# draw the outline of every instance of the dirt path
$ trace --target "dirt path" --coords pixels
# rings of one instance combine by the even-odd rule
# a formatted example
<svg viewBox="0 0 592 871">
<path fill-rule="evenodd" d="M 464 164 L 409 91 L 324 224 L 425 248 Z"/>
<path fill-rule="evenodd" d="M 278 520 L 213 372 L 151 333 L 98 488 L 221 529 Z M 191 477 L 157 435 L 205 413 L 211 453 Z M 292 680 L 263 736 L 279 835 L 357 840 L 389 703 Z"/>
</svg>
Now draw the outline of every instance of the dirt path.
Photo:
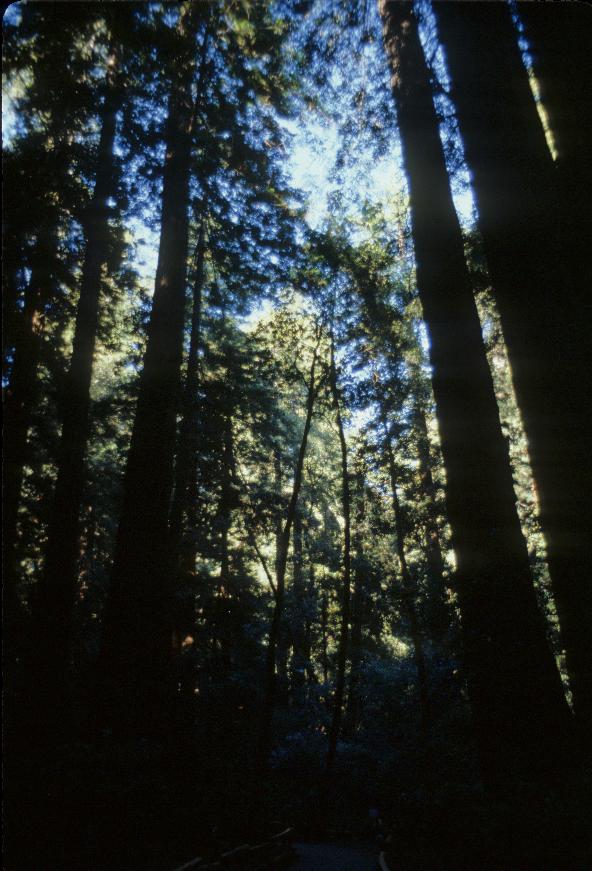
<svg viewBox="0 0 592 871">
<path fill-rule="evenodd" d="M 325 843 L 294 843 L 299 858 L 290 867 L 290 871 L 378 871 L 378 850 L 371 845 L 365 844 L 351 846 Z"/>
</svg>

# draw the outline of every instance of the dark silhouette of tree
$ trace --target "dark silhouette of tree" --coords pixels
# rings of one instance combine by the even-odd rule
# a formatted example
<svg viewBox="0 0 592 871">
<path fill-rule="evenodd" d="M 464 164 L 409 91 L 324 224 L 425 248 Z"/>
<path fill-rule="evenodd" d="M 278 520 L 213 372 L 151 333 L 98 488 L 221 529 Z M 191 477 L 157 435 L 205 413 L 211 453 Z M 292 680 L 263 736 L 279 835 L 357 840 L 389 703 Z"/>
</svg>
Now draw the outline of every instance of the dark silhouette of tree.
<svg viewBox="0 0 592 871">
<path fill-rule="evenodd" d="M 96 21 L 96 11 L 77 9 L 68 17 L 61 8 L 49 19 L 40 8 L 23 9 L 19 27 L 5 24 L 4 72 L 9 76 L 30 76 L 29 86 L 15 101 L 16 130 L 4 149 L 3 188 L 5 203 L 3 291 L 3 370 L 6 387 L 4 394 L 3 513 L 3 566 L 6 622 L 13 623 L 20 608 L 18 560 L 19 554 L 18 516 L 25 466 L 35 464 L 29 437 L 40 395 L 40 366 L 47 361 L 55 327 L 54 317 L 67 321 L 67 309 L 63 303 L 64 288 L 76 287 L 75 271 L 78 259 L 72 240 L 72 217 L 81 217 L 88 203 L 83 172 L 92 148 L 85 139 L 80 147 L 73 150 L 71 143 L 86 132 L 96 93 L 90 77 L 90 58 L 83 58 L 74 36 L 80 31 L 90 38 Z M 29 51 L 35 55 L 36 63 L 32 66 Z"/>
<path fill-rule="evenodd" d="M 361 702 L 360 695 L 360 684 L 363 649 L 363 632 L 365 615 L 366 595 L 365 585 L 368 568 L 364 553 L 364 532 L 363 527 L 366 513 L 365 466 L 363 455 L 355 457 L 355 477 L 354 502 L 355 508 L 352 541 L 354 551 L 353 568 L 353 586 L 351 600 L 350 663 L 350 671 L 347 695 L 347 730 L 355 733 L 360 717 Z"/>
<path fill-rule="evenodd" d="M 172 73 L 166 134 L 166 154 L 163 178 L 161 231 L 154 297 L 135 419 L 124 484 L 124 498 L 114 558 L 109 599 L 105 613 L 102 662 L 107 721 L 121 730 L 158 728 L 166 706 L 167 662 L 171 644 L 171 587 L 167 578 L 168 525 L 172 480 L 177 404 L 182 356 L 187 248 L 191 126 L 193 115 L 192 85 L 194 73 L 189 7 L 181 7 L 178 26 L 177 59 Z"/>
<path fill-rule="evenodd" d="M 409 189 L 418 287 L 429 336 L 433 386 L 447 480 L 446 500 L 457 562 L 456 583 L 460 603 L 469 690 L 484 776 L 492 788 L 521 773 L 531 776 L 541 767 L 553 767 L 569 725 L 569 714 L 558 673 L 546 640 L 532 585 L 526 547 L 517 515 L 510 467 L 463 250 L 462 236 L 452 201 L 429 78 L 411 4 L 384 1 L 380 5 Z"/>
<path fill-rule="evenodd" d="M 78 576 L 77 567 L 80 510 L 84 477 L 84 461 L 88 434 L 92 369 L 98 325 L 102 270 L 109 256 L 109 198 L 115 191 L 114 143 L 117 117 L 122 95 L 118 66 L 120 49 L 115 44 L 107 60 L 107 69 L 101 114 L 101 131 L 97 154 L 96 178 L 86 224 L 86 246 L 75 325 L 72 354 L 62 400 L 63 420 L 54 501 L 49 530 L 44 576 L 40 584 L 36 600 L 36 644 L 38 652 L 38 693 L 44 700 L 45 719 L 50 718 L 49 711 L 61 712 L 66 703 L 72 624 L 72 613 Z"/>
<path fill-rule="evenodd" d="M 199 381 L 199 353 L 202 339 L 201 335 L 206 245 L 206 220 L 204 216 L 200 224 L 195 254 L 190 342 L 182 395 L 182 417 L 178 435 L 175 468 L 174 496 L 171 509 L 169 536 L 169 543 L 173 567 L 177 559 L 182 573 L 191 573 L 195 571 L 195 535 L 189 535 L 187 541 L 182 542 L 183 518 L 187 515 L 188 527 L 194 530 L 196 521 L 194 512 L 196 497 L 196 464 L 199 399 L 198 395 Z"/>
<path fill-rule="evenodd" d="M 346 668 L 349 651 L 351 608 L 351 504 L 348 449 L 341 410 L 340 390 L 335 359 L 335 339 L 331 325 L 329 373 L 329 386 L 338 432 L 341 460 L 341 500 L 344 526 L 343 533 L 343 548 L 340 605 L 340 627 L 337 656 L 335 687 L 332 718 L 328 738 L 329 742 L 326 763 L 327 772 L 331 773 L 334 764 L 343 716 L 346 681 Z"/>
<path fill-rule="evenodd" d="M 592 124 L 590 104 L 590 81 L 592 74 L 590 47 L 590 11 L 582 4 L 536 7 L 530 4 L 518 4 L 517 13 L 523 24 L 542 105 L 546 114 L 556 156 L 557 183 L 552 192 L 562 203 L 561 214 L 564 251 L 562 267 L 573 276 L 569 294 L 576 294 L 578 303 L 585 306 L 591 278 L 588 253 L 590 244 L 590 200 L 588 194 L 592 186 L 590 163 L 586 156 L 591 148 L 590 131 Z M 577 321 L 570 326 L 577 328 Z M 585 377 L 580 371 L 579 378 Z"/>
<path fill-rule="evenodd" d="M 592 595 L 587 578 L 591 570 L 590 531 L 586 524 L 587 399 L 580 389 L 580 373 L 585 371 L 585 338 L 579 331 L 582 298 L 569 263 L 582 259 L 571 245 L 562 251 L 560 229 L 567 210 L 557 210 L 558 180 L 521 57 L 509 5 L 434 4 L 452 79 L 451 95 L 456 107 L 469 167 L 472 171 L 481 232 L 509 355 L 518 403 L 522 412 L 539 502 L 541 524 L 546 538 L 549 567 L 561 625 L 576 713 L 592 723 L 592 657 L 587 639 L 592 612 Z M 565 192 L 573 189 L 564 178 Z"/>
</svg>

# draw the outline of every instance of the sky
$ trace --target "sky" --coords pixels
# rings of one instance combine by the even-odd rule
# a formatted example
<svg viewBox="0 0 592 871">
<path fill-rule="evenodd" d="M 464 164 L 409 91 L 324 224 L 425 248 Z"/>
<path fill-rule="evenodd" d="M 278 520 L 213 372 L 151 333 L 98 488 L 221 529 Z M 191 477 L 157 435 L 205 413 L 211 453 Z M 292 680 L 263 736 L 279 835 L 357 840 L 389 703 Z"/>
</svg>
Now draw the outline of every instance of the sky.
<svg viewBox="0 0 592 871">
<path fill-rule="evenodd" d="M 328 196 L 338 187 L 331 177 L 339 146 L 339 136 L 336 124 L 320 123 L 311 117 L 296 121 L 282 122 L 293 138 L 287 159 L 287 171 L 291 184 L 306 194 L 308 205 L 306 216 L 307 223 L 313 228 L 318 228 L 326 217 Z M 367 154 L 363 160 L 372 167 L 365 177 L 366 194 L 370 200 L 382 200 L 396 193 L 406 183 L 399 162 L 400 156 L 394 151 L 389 156 L 373 161 Z M 466 177 L 464 190 L 453 192 L 453 200 L 462 225 L 467 226 L 473 222 L 474 204 L 471 188 Z M 273 305 L 268 301 L 264 301 L 242 320 L 244 328 L 250 329 L 259 318 L 266 315 Z"/>
</svg>

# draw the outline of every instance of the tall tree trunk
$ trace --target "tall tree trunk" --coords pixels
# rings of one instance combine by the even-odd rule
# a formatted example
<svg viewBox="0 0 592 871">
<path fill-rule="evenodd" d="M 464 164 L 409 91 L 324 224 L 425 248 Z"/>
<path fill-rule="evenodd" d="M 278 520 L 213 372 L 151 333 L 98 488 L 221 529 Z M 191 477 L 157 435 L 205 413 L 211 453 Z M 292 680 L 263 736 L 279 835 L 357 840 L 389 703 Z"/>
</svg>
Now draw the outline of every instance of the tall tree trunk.
<svg viewBox="0 0 592 871">
<path fill-rule="evenodd" d="M 293 529 L 293 577 L 292 592 L 293 604 L 292 627 L 293 651 L 291 673 L 291 687 L 297 703 L 302 701 L 303 689 L 305 682 L 305 676 L 309 658 L 306 647 L 305 610 L 306 606 L 305 597 L 306 599 L 303 569 L 303 538 L 302 517 L 300 512 L 297 508 L 294 520 Z"/>
<path fill-rule="evenodd" d="M 419 695 L 422 734 L 425 740 L 428 732 L 431 720 L 431 709 L 429 691 L 428 673 L 425 656 L 423 640 L 416 604 L 416 588 L 407 561 L 405 547 L 405 524 L 400 503 L 397 487 L 398 476 L 395 458 L 385 416 L 383 411 L 384 445 L 388 463 L 391 491 L 392 506 L 395 525 L 396 548 L 401 574 L 401 597 L 408 622 L 414 653 Z"/>
<path fill-rule="evenodd" d="M 590 399 L 592 383 L 592 367 L 588 329 L 591 307 L 589 290 L 592 285 L 592 262 L 589 255 L 592 245 L 592 166 L 589 156 L 592 148 L 592 9 L 582 3 L 540 4 L 521 2 L 516 7 L 524 26 L 542 105 L 545 111 L 555 150 L 555 184 L 549 183 L 548 188 L 552 195 L 551 212 L 560 215 L 560 236 L 562 247 L 561 272 L 569 277 L 567 284 L 572 300 L 571 313 L 563 308 L 563 300 L 556 295 L 557 309 L 553 314 L 559 318 L 566 331 L 562 338 L 571 345 L 569 353 L 581 355 L 576 377 L 582 386 L 581 395 Z M 582 412 L 582 423 L 586 422 L 585 408 Z"/>
<path fill-rule="evenodd" d="M 542 104 L 545 110 L 556 153 L 556 162 L 561 178 L 559 194 L 564 200 L 566 211 L 574 213 L 574 228 L 578 246 L 587 238 L 588 246 L 580 253 L 589 254 L 591 240 L 590 213 L 592 207 L 588 195 L 592 187 L 592 170 L 588 156 L 592 148 L 592 39 L 591 34 L 592 12 L 585 4 L 543 4 L 517 3 L 517 12 L 524 26 Z M 586 269 L 590 269 L 589 258 L 585 255 Z"/>
<path fill-rule="evenodd" d="M 439 3 L 435 7 L 453 84 L 452 91 L 469 166 L 472 170 L 481 230 L 509 357 L 518 404 L 523 418 L 540 508 L 540 519 L 547 545 L 547 557 L 571 682 L 576 715 L 592 727 L 592 651 L 588 640 L 592 616 L 592 529 L 587 522 L 590 479 L 590 394 L 581 389 L 590 379 L 590 361 L 584 358 L 588 344 L 583 307 L 588 306 L 589 286 L 572 280 L 570 254 L 580 264 L 582 250 L 562 251 L 557 210 L 558 181 L 521 56 L 508 4 Z"/>
<path fill-rule="evenodd" d="M 171 510 L 169 532 L 169 545 L 171 552 L 173 571 L 176 566 L 184 576 L 195 572 L 195 530 L 188 524 L 188 541 L 182 542 L 183 520 L 188 520 L 192 510 L 192 502 L 195 498 L 195 484 L 198 418 L 199 354 L 201 342 L 202 296 L 204 277 L 205 243 L 205 217 L 201 218 L 195 256 L 195 274 L 193 290 L 190 343 L 185 380 L 182 396 L 182 416 L 177 442 L 174 489 L 174 495 Z"/>
<path fill-rule="evenodd" d="M 350 506 L 350 490 L 348 464 L 348 453 L 341 413 L 339 392 L 335 362 L 333 336 L 331 336 L 331 351 L 329 380 L 339 437 L 341 457 L 341 497 L 344 527 L 342 584 L 341 599 L 341 625 L 337 656 L 336 680 L 332 719 L 328 738 L 329 742 L 326 763 L 326 770 L 329 775 L 333 767 L 342 720 L 346 678 L 351 602 L 351 529 Z"/>
<path fill-rule="evenodd" d="M 276 578 L 280 575 L 283 556 L 283 530 L 284 520 L 280 508 L 282 497 L 282 471 L 281 456 L 279 450 L 274 450 L 274 484 L 278 507 L 275 520 L 275 557 L 274 566 Z M 276 694 L 281 702 L 286 700 L 288 687 L 288 670 L 289 640 L 285 622 L 282 618 L 280 622 L 276 653 Z"/>
<path fill-rule="evenodd" d="M 560 204 L 563 257 L 562 266 L 570 275 L 570 292 L 575 298 L 578 312 L 590 313 L 589 289 L 592 284 L 592 265 L 589 255 L 592 244 L 592 167 L 589 157 L 592 147 L 592 12 L 588 6 L 580 3 L 540 4 L 520 2 L 517 6 L 518 14 L 524 25 L 542 104 L 545 110 L 556 153 L 555 165 L 557 180 L 554 191 Z M 589 359 L 586 369 L 578 372 L 578 379 L 582 381 L 589 394 L 592 377 Z M 569 325 L 573 331 L 578 329 L 585 342 L 588 319 L 580 317 Z"/>
<path fill-rule="evenodd" d="M 274 492 L 277 503 L 277 509 L 275 519 L 275 555 L 274 568 L 276 579 L 279 573 L 282 555 L 282 537 L 284 521 L 282 515 L 281 507 L 282 503 L 282 470 L 281 455 L 279 449 L 275 449 L 273 455 L 274 483 Z"/>
<path fill-rule="evenodd" d="M 328 644 L 328 605 L 326 592 L 323 589 L 321 601 L 321 649 L 322 659 L 323 683 L 327 686 L 329 677 Z"/>
<path fill-rule="evenodd" d="M 118 730 L 136 733 L 160 729 L 168 687 L 168 667 L 172 633 L 170 616 L 172 588 L 168 574 L 168 522 L 172 484 L 176 416 L 183 342 L 188 221 L 188 198 L 191 138 L 193 63 L 181 56 L 174 65 L 175 75 L 168 111 L 159 253 L 152 310 L 138 400 L 124 484 L 124 498 L 115 550 L 110 592 L 105 612 L 102 654 L 102 676 L 105 682 L 106 718 Z M 182 6 L 180 30 L 183 35 L 190 6 Z"/>
<path fill-rule="evenodd" d="M 420 399 L 416 398 L 414 411 L 421 492 L 426 503 L 424 516 L 425 548 L 427 567 L 427 598 L 425 612 L 431 638 L 436 641 L 443 639 L 449 628 L 451 615 L 445 599 L 444 575 L 445 567 L 442 555 L 436 498 L 436 490 L 432 474 L 429 439 L 425 412 Z"/>
<path fill-rule="evenodd" d="M 284 521 L 280 507 L 282 500 L 282 462 L 279 450 L 275 450 L 273 457 L 273 467 L 275 491 L 278 507 L 275 519 L 275 573 L 276 579 L 281 570 L 280 566 L 282 562 Z M 287 700 L 288 684 L 288 658 L 290 651 L 290 642 L 285 621 L 281 620 L 276 651 L 276 694 L 279 698 L 280 703 Z"/>
<path fill-rule="evenodd" d="M 316 383 L 316 372 L 319 344 L 318 340 L 313 354 L 307 389 L 306 416 L 294 476 L 292 491 L 288 505 L 276 556 L 276 580 L 274 609 L 269 634 L 265 668 L 265 682 L 258 750 L 258 766 L 261 770 L 266 766 L 271 747 L 271 734 L 276 688 L 276 668 L 277 650 L 285 601 L 285 580 L 291 532 L 300 493 L 308 439 L 318 387 Z"/>
<path fill-rule="evenodd" d="M 306 659 L 306 673 L 309 686 L 315 685 L 318 681 L 312 659 L 312 640 L 311 636 L 312 626 L 312 605 L 316 600 L 316 596 L 315 589 L 316 583 L 314 562 L 311 557 L 309 562 L 308 573 L 308 582 L 306 586 L 306 610 L 304 618 L 304 647 Z"/>
<path fill-rule="evenodd" d="M 392 72 L 392 82 L 409 188 L 418 286 L 430 340 L 430 358 L 441 442 L 447 476 L 446 499 L 457 563 L 456 581 L 462 617 L 465 656 L 471 703 L 485 782 L 492 789 L 510 786 L 516 777 L 544 776 L 559 763 L 570 727 L 570 717 L 557 668 L 547 644 L 531 578 L 527 549 L 517 514 L 510 465 L 463 250 L 463 241 L 452 198 L 429 79 L 411 3 L 379 0 L 386 49 Z"/>
<path fill-rule="evenodd" d="M 36 692 L 41 694 L 41 702 L 47 718 L 52 711 L 61 714 L 67 691 L 74 601 L 76 593 L 80 529 L 80 510 L 84 479 L 84 463 L 89 430 L 90 396 L 93 362 L 98 325 L 102 269 L 108 256 L 109 230 L 108 222 L 109 210 L 108 201 L 114 186 L 114 145 L 117 117 L 123 93 L 118 82 L 118 49 L 113 49 L 108 59 L 95 183 L 86 229 L 86 247 L 75 326 L 72 354 L 65 384 L 62 406 L 63 419 L 53 506 L 49 527 L 45 567 L 36 599 Z"/>
<path fill-rule="evenodd" d="M 361 710 L 361 701 L 359 692 L 362 657 L 362 642 L 364 590 L 366 578 L 363 529 L 365 518 L 365 478 L 363 460 L 358 460 L 358 467 L 356 475 L 355 515 L 354 532 L 352 537 L 355 557 L 351 617 L 350 661 L 350 673 L 347 700 L 347 712 L 348 730 L 354 733 L 359 723 Z"/>
<path fill-rule="evenodd" d="M 573 301 L 570 310 L 563 310 L 564 299 L 557 294 L 557 309 L 552 316 L 561 318 L 571 353 L 581 355 L 575 376 L 588 403 L 571 410 L 578 416 L 569 423 L 572 436 L 579 440 L 580 457 L 587 466 L 574 481 L 580 493 L 564 492 L 567 529 L 576 530 L 580 539 L 576 549 L 565 536 L 566 545 L 561 549 L 561 539 L 549 553 L 550 566 L 572 687 L 576 717 L 581 721 L 582 733 L 589 735 L 592 728 L 592 655 L 587 635 L 592 616 L 591 553 L 592 531 L 582 526 L 589 513 L 584 502 L 590 489 L 589 430 L 590 415 L 589 398 L 592 394 L 592 362 L 590 358 L 589 325 L 591 313 L 590 290 L 592 285 L 592 165 L 589 155 L 592 150 L 592 11 L 584 4 L 542 4 L 520 3 L 517 8 L 524 24 L 543 106 L 546 111 L 557 154 L 555 165 L 557 177 L 555 187 L 560 208 L 562 253 L 561 270 L 569 279 L 569 292 Z M 557 470 L 556 483 L 564 487 L 561 470 Z M 575 453 L 571 458 L 572 475 L 578 463 Z M 582 548 L 582 541 L 589 543 L 587 551 Z M 561 553 L 568 545 L 572 553 Z"/>
<path fill-rule="evenodd" d="M 222 488 L 219 512 L 221 520 L 220 545 L 220 576 L 221 592 L 228 594 L 230 584 L 229 533 L 231 524 L 232 492 L 233 443 L 232 428 L 232 419 L 229 414 L 225 419 L 223 436 L 222 481 Z"/>
<path fill-rule="evenodd" d="M 233 632 L 231 624 L 231 598 L 234 592 L 230 560 L 229 535 L 232 523 L 232 511 L 235 504 L 234 484 L 236 476 L 232 422 L 232 411 L 229 410 L 224 420 L 223 433 L 222 476 L 221 496 L 218 511 L 220 523 L 220 575 L 218 593 L 216 600 L 216 620 L 218 627 L 218 640 L 220 647 L 220 661 L 225 674 L 229 673 L 232 661 Z"/>
</svg>

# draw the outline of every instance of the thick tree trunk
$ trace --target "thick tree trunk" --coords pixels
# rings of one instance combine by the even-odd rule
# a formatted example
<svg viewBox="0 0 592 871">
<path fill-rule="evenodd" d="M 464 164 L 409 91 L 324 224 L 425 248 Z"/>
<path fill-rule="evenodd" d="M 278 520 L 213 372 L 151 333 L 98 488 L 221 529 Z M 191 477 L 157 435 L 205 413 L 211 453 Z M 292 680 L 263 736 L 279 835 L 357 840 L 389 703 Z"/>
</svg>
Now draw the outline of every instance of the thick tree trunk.
<svg viewBox="0 0 592 871">
<path fill-rule="evenodd" d="M 334 763 L 343 714 L 346 678 L 346 669 L 348 653 L 351 600 L 351 529 L 350 506 L 350 490 L 348 464 L 348 452 L 341 414 L 339 393 L 334 355 L 334 342 L 331 336 L 331 354 L 329 379 L 339 437 L 341 457 L 341 496 L 344 527 L 342 588 L 341 595 L 341 624 L 337 655 L 336 678 L 332 720 L 328 738 L 328 749 L 326 761 L 326 771 L 330 775 Z"/>
<path fill-rule="evenodd" d="M 575 280 L 570 268 L 574 257 L 578 269 L 583 252 L 572 246 L 561 251 L 561 217 L 569 222 L 569 208 L 558 210 L 558 181 L 519 49 L 509 6 L 505 4 L 437 3 L 435 9 L 452 79 L 452 91 L 469 166 L 472 170 L 481 231 L 511 365 L 513 380 L 524 423 L 540 509 L 540 518 L 547 545 L 547 555 L 573 693 L 575 711 L 592 728 L 592 650 L 588 639 L 592 617 L 592 530 L 587 523 L 590 479 L 590 394 L 581 388 L 590 381 L 590 361 L 584 358 L 588 342 L 583 311 L 588 308 L 590 285 Z M 572 228 L 578 240 L 584 228 Z M 570 94 L 562 94 L 570 105 Z M 585 197 L 589 208 L 590 189 Z"/>
<path fill-rule="evenodd" d="M 543 105 L 546 111 L 556 150 L 556 186 L 561 220 L 562 272 L 568 279 L 572 305 L 565 310 L 563 297 L 557 294 L 553 319 L 560 318 L 571 355 L 579 354 L 576 377 L 581 386 L 584 405 L 575 408 L 576 417 L 569 424 L 572 435 L 583 449 L 579 458 L 588 465 L 579 472 L 577 454 L 571 455 L 572 482 L 579 492 L 564 491 L 563 499 L 567 509 L 566 528 L 576 531 L 579 537 L 577 548 L 566 538 L 570 550 L 566 553 L 559 540 L 554 548 L 549 547 L 549 560 L 573 693 L 575 711 L 584 735 L 592 730 L 592 656 L 588 636 L 592 615 L 591 553 L 592 529 L 582 526 L 589 513 L 585 501 L 591 485 L 589 451 L 592 384 L 592 362 L 590 358 L 589 324 L 592 313 L 590 294 L 592 282 L 592 163 L 589 156 L 592 151 L 592 10 L 583 3 L 543 4 L 519 3 L 517 8 L 524 24 Z M 560 469 L 552 482 L 565 487 Z"/>
<path fill-rule="evenodd" d="M 172 633 L 170 615 L 173 587 L 168 576 L 168 523 L 172 483 L 176 417 L 183 339 L 188 221 L 188 198 L 192 113 L 191 88 L 193 65 L 185 58 L 179 58 L 168 111 L 162 202 L 161 234 L 153 304 L 136 413 L 124 484 L 124 500 L 115 550 L 110 593 L 105 613 L 102 655 L 102 676 L 105 682 L 106 718 L 117 729 L 134 733 L 158 730 L 165 712 L 169 678 L 168 669 Z M 182 13 L 180 30 L 185 26 Z"/>
<path fill-rule="evenodd" d="M 47 716 L 52 711 L 61 713 L 67 691 L 74 602 L 77 584 L 80 529 L 80 511 L 84 479 L 84 463 L 89 430 L 90 394 L 94 353 L 98 326 L 101 285 L 101 272 L 108 255 L 109 233 L 108 221 L 109 211 L 108 201 L 114 186 L 114 145 L 117 116 L 123 94 L 118 81 L 118 55 L 115 49 L 108 59 L 104 100 L 101 112 L 101 131 L 97 159 L 96 179 L 86 230 L 86 249 L 76 319 L 72 354 L 66 379 L 62 404 L 63 420 L 53 506 L 49 528 L 45 568 L 38 590 L 35 613 L 37 662 L 36 689 Z"/>
<path fill-rule="evenodd" d="M 468 683 L 484 779 L 491 789 L 511 784 L 516 777 L 542 776 L 557 765 L 570 728 L 570 717 L 556 665 L 547 644 L 531 578 L 527 550 L 517 514 L 510 465 L 463 250 L 463 241 L 452 199 L 427 70 L 411 4 L 380 0 L 386 50 L 392 71 L 392 81 L 410 196 L 418 287 L 430 340 L 430 358 L 441 442 L 447 476 L 446 499 L 457 562 L 456 582 L 461 610 Z"/>
<path fill-rule="evenodd" d="M 592 232 L 589 224 L 591 204 L 585 195 L 592 187 L 592 169 L 588 156 L 592 148 L 592 12 L 588 6 L 579 3 L 559 4 L 533 4 L 529 2 L 519 2 L 516 8 L 524 27 L 542 104 L 546 112 L 556 154 L 556 161 L 567 189 L 559 194 L 565 197 L 567 207 L 589 222 L 578 227 L 577 235 Z"/>
<path fill-rule="evenodd" d="M 313 354 L 308 384 L 305 421 L 294 476 L 292 491 L 287 508 L 281 536 L 278 542 L 276 558 L 276 581 L 274 609 L 269 634 L 265 668 L 265 682 L 258 750 L 258 768 L 265 769 L 271 748 L 271 733 L 276 691 L 276 670 L 277 650 L 285 602 L 285 580 L 291 532 L 300 493 L 308 439 L 318 387 L 316 383 L 316 369 L 318 357 L 318 342 Z"/>
<path fill-rule="evenodd" d="M 561 271 L 566 276 L 569 295 L 572 299 L 571 311 L 563 309 L 563 299 L 556 295 L 557 309 L 553 313 L 564 327 L 564 342 L 570 344 L 570 353 L 581 355 L 577 375 L 583 397 L 589 401 L 592 387 L 592 365 L 588 335 L 588 326 L 591 314 L 590 289 L 592 285 L 592 261 L 589 255 L 592 245 L 592 163 L 589 158 L 592 147 L 592 9 L 581 3 L 541 4 L 521 2 L 516 6 L 524 27 L 542 106 L 545 112 L 555 151 L 555 184 L 550 183 L 548 188 L 553 198 L 551 213 L 560 215 L 560 238 L 562 246 Z M 584 407 L 581 412 L 583 424 L 588 416 Z"/>
</svg>

